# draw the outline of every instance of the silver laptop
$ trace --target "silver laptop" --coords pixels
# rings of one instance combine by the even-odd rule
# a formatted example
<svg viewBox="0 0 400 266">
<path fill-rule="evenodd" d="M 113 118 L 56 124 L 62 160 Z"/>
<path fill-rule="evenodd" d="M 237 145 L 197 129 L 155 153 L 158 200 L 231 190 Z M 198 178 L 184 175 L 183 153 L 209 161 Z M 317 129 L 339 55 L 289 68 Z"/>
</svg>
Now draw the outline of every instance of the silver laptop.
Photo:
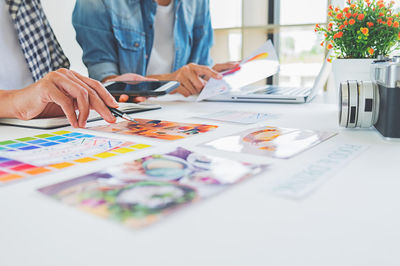
<svg viewBox="0 0 400 266">
<path fill-rule="evenodd" d="M 311 88 L 297 87 L 284 87 L 269 85 L 255 88 L 247 87 L 234 92 L 233 91 L 206 99 L 206 101 L 215 101 L 238 102 L 259 102 L 263 103 L 266 102 L 289 103 L 303 103 L 310 102 L 324 86 L 328 78 L 331 71 L 331 64 L 324 60 L 322 67 Z"/>
</svg>

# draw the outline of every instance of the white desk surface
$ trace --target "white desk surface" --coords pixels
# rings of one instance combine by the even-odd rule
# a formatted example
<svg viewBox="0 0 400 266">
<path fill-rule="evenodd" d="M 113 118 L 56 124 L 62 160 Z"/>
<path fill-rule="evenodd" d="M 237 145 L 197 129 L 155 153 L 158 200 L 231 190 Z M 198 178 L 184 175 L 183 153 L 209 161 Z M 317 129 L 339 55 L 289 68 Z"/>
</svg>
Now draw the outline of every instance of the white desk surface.
<svg viewBox="0 0 400 266">
<path fill-rule="evenodd" d="M 195 115 L 224 110 L 237 110 L 258 111 L 279 114 L 278 118 L 260 123 L 294 128 L 315 129 L 340 132 L 337 136 L 289 160 L 274 160 L 269 170 L 214 197 L 176 212 L 153 226 L 140 230 L 133 230 L 116 223 L 88 214 L 55 201 L 40 194 L 36 189 L 81 175 L 124 160 L 126 156 L 102 161 L 101 165 L 92 164 L 89 168 L 79 167 L 5 186 L 0 188 L 0 266 L 24 265 L 57 266 L 95 265 L 104 266 L 160 265 L 187 266 L 221 265 L 237 266 L 276 265 L 333 266 L 400 265 L 400 162 L 400 143 L 385 142 L 374 130 L 345 130 L 337 127 L 337 105 L 319 104 L 295 105 L 271 104 L 167 102 L 163 109 L 134 115 L 139 118 L 168 119 L 172 121 L 193 122 L 203 122 L 220 125 L 217 131 L 171 143 L 151 140 L 140 137 L 127 137 L 134 140 L 158 146 L 132 155 L 139 157 L 176 146 L 191 147 L 199 143 L 251 127 L 191 118 Z M 269 193 L 270 186 L 279 179 L 287 177 L 289 171 L 300 169 L 303 164 L 317 159 L 321 152 L 342 143 L 368 144 L 370 148 L 333 176 L 308 197 L 302 200 L 293 200 Z M 42 132 L 38 130 L 0 126 L 0 140 L 27 136 Z M 272 161 L 265 158 L 240 155 L 243 160 L 258 162 Z"/>
</svg>

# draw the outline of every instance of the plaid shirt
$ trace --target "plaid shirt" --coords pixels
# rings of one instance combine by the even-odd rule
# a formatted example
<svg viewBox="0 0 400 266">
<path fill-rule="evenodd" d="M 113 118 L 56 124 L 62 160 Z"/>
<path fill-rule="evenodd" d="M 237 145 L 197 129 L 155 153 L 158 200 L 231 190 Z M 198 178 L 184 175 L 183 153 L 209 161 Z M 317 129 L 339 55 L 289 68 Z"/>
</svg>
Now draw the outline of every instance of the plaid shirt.
<svg viewBox="0 0 400 266">
<path fill-rule="evenodd" d="M 46 74 L 59 68 L 69 68 L 70 65 L 68 60 L 62 50 L 54 34 L 44 13 L 40 0 L 6 0 L 6 4 L 12 19 L 14 22 L 20 44 L 34 81 L 41 79 Z"/>
</svg>

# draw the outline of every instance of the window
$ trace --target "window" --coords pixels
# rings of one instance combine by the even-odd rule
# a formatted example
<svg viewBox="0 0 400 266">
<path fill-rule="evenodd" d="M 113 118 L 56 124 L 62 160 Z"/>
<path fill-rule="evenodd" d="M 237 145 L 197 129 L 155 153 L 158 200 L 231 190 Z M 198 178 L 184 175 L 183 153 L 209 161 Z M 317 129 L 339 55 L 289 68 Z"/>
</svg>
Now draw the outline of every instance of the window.
<svg viewBox="0 0 400 266">
<path fill-rule="evenodd" d="M 212 51 L 212 56 L 217 63 L 232 60 L 239 60 L 244 57 L 263 44 L 267 39 L 272 37 L 281 62 L 281 71 L 274 79 L 274 83 L 291 86 L 306 86 L 312 84 L 323 62 L 325 50 L 321 47 L 317 36 L 314 31 L 314 25 L 318 23 L 323 24 L 327 19 L 326 15 L 328 0 L 310 0 L 306 1 L 290 0 L 211 0 L 211 13 L 215 35 L 215 45 Z"/>
</svg>

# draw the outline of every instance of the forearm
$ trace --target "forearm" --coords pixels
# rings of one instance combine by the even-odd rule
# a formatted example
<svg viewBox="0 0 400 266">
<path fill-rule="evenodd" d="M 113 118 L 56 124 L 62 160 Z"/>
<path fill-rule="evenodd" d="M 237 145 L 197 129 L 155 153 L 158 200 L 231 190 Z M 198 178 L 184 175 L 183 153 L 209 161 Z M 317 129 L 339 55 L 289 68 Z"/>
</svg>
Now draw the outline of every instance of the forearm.
<svg viewBox="0 0 400 266">
<path fill-rule="evenodd" d="M 158 80 L 176 80 L 176 76 L 175 73 L 171 73 L 167 74 L 163 74 L 155 75 L 145 76 L 148 78 L 150 78 Z"/>
<path fill-rule="evenodd" d="M 0 90 L 0 117 L 3 118 L 14 118 L 18 117 L 18 97 L 15 96 L 19 93 L 19 90 L 9 90 L 11 91 L 5 90 Z"/>
<path fill-rule="evenodd" d="M 111 75 L 104 78 L 104 79 L 100 82 L 105 83 L 109 81 L 123 81 L 121 82 L 133 81 L 138 80 L 136 81 L 147 80 L 177 80 L 176 72 L 168 74 L 152 75 L 144 77 L 141 76 L 133 73 L 128 73 L 121 75 Z"/>
</svg>

